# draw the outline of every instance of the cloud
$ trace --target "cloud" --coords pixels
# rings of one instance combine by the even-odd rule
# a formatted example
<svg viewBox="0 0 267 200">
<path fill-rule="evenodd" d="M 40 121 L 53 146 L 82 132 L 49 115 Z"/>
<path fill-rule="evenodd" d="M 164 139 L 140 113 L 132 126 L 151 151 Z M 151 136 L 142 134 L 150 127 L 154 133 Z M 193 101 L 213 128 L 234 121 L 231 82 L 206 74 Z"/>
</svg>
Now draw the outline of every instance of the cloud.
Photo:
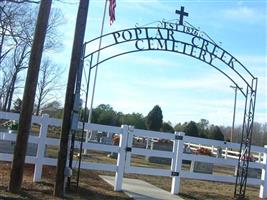
<svg viewBox="0 0 267 200">
<path fill-rule="evenodd" d="M 128 60 L 132 60 L 135 61 L 136 64 L 147 66 L 159 67 L 164 67 L 165 69 L 171 67 L 179 67 L 182 65 L 178 63 L 173 61 L 174 60 L 167 60 L 164 56 L 163 58 L 159 56 L 160 57 L 151 56 L 147 56 L 144 54 L 132 54 L 127 57 Z"/>
<path fill-rule="evenodd" d="M 226 9 L 222 11 L 222 14 L 224 18 L 233 20 L 240 21 L 247 23 L 252 23 L 250 24 L 261 21 L 266 20 L 266 17 L 264 13 L 263 12 L 259 12 L 259 10 L 253 9 L 246 6 L 238 6 L 240 7 L 234 8 Z"/>
<path fill-rule="evenodd" d="M 209 75 L 211 76 L 200 77 L 202 78 L 193 77 L 189 78 L 187 77 L 175 79 L 164 78 L 156 79 L 157 80 L 153 79 L 150 80 L 146 78 L 145 79 L 141 79 L 135 80 L 137 85 L 138 84 L 142 87 L 156 87 L 165 90 L 174 90 L 172 89 L 189 90 L 196 89 L 201 90 L 205 89 L 206 90 L 216 90 L 225 91 L 229 91 L 228 87 L 223 87 L 231 82 L 228 83 L 228 80 L 221 76 L 215 75 Z"/>
<path fill-rule="evenodd" d="M 265 71 L 266 73 L 267 69 L 267 59 L 266 55 L 237 55 L 236 57 L 239 61 L 250 69 L 251 69 L 251 71 L 255 70 L 255 68 L 259 70 L 260 70 L 261 73 Z"/>
</svg>

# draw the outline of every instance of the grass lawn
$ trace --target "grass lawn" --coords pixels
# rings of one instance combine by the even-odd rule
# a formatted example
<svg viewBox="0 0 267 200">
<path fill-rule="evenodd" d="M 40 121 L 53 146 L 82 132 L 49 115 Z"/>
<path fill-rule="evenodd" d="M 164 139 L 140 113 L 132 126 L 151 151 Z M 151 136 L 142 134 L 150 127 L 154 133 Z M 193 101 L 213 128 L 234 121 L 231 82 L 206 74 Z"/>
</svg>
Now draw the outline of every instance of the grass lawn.
<svg viewBox="0 0 267 200">
<path fill-rule="evenodd" d="M 188 200 L 192 199 L 197 200 L 233 200 L 234 189 L 235 185 L 231 184 L 209 181 L 204 181 L 188 179 L 181 179 L 181 192 L 179 196 L 183 198 Z M 125 174 L 124 178 L 125 177 L 130 178 L 141 179 L 167 191 L 171 191 L 171 177 L 164 177 L 144 175 L 132 174 Z M 132 158 L 131 165 L 135 166 L 155 168 L 168 169 L 170 168 L 170 165 L 164 164 L 150 163 L 142 156 L 133 156 Z M 93 162 L 108 163 L 114 164 L 115 159 L 108 158 L 105 153 L 101 152 L 89 151 L 90 156 L 84 158 L 84 160 Z M 213 174 L 220 175 L 234 175 L 234 168 L 230 167 L 214 166 L 213 170 Z M 257 200 L 259 195 L 259 187 L 255 187 L 247 186 L 246 195 L 247 199 L 252 200 Z M 190 169 L 190 164 L 183 164 L 182 169 L 186 171 Z M 102 172 L 96 172 L 99 174 L 110 175 L 114 176 L 114 173 Z"/>
<path fill-rule="evenodd" d="M 32 183 L 33 169 L 34 169 L 33 165 L 26 165 L 25 170 L 22 192 L 18 195 L 11 194 L 6 192 L 8 183 L 10 167 L 10 163 L 4 162 L 0 162 L 0 199 L 26 199 L 59 199 L 52 196 L 55 173 L 55 167 L 44 167 L 42 181 L 41 183 Z M 119 199 L 117 200 L 130 199 L 126 195 L 120 192 L 114 192 L 112 187 L 101 179 L 98 175 L 110 175 L 114 176 L 114 173 L 105 172 L 99 171 L 81 170 L 80 183 L 78 192 L 73 191 L 71 192 L 67 192 L 66 199 Z M 234 188 L 234 184 L 228 184 L 216 182 L 182 179 L 181 182 L 181 192 L 180 196 L 185 199 L 206 200 L 222 200 L 233 199 Z M 169 191 L 171 190 L 171 177 L 160 177 L 144 175 L 130 174 L 125 174 L 125 177 L 130 178 L 134 178 L 143 180 L 163 189 Z M 84 158 L 84 160 L 107 163 L 115 163 L 115 159 L 107 158 L 106 153 L 99 153 L 91 151 L 89 156 Z M 150 163 L 141 157 L 135 157 L 133 163 L 134 166 L 165 168 L 165 169 L 169 167 L 168 165 L 162 165 Z M 259 187 L 247 187 L 246 197 L 251 200 L 258 200 Z M 216 174 L 232 174 L 232 169 L 216 166 L 214 170 Z M 183 170 L 189 170 L 189 165 L 183 165 Z M 76 177 L 76 173 L 74 170 L 74 177 Z M 73 186 L 72 190 L 74 190 Z"/>
<path fill-rule="evenodd" d="M 24 173 L 24 179 L 22 187 L 22 191 L 18 194 L 12 194 L 6 191 L 8 184 L 10 169 L 10 163 L 6 162 L 0 162 L 0 199 L 33 200 L 31 199 L 50 200 L 57 200 L 61 199 L 53 196 L 53 188 L 55 173 L 55 167 L 44 167 L 42 182 L 38 183 L 33 183 L 32 181 L 34 166 L 32 165 L 26 165 Z M 120 192 L 114 192 L 112 187 L 100 178 L 98 177 L 97 172 L 81 170 L 80 183 L 78 192 L 75 191 L 67 192 L 65 199 L 71 199 L 75 200 L 77 199 L 116 200 L 131 200 L 124 193 Z"/>
<path fill-rule="evenodd" d="M 16 195 L 6 192 L 9 179 L 10 167 L 11 169 L 10 163 L 6 162 L 0 162 L 0 200 L 5 199 L 59 199 L 52 196 L 55 174 L 55 167 L 44 167 L 43 173 L 42 182 L 33 184 L 32 179 L 34 167 L 33 165 L 25 165 L 24 180 L 22 190 L 20 194 Z M 105 199 L 110 200 L 114 199 L 123 200 L 130 199 L 123 193 L 113 191 L 113 187 L 102 180 L 98 175 L 110 175 L 114 176 L 114 173 L 112 173 L 97 171 L 81 170 L 80 181 L 80 186 L 78 191 L 67 192 L 66 199 Z M 181 182 L 180 196 L 185 199 L 206 200 L 222 200 L 233 199 L 234 188 L 234 184 L 228 184 L 216 182 L 182 179 Z M 156 186 L 168 191 L 171 190 L 171 177 L 160 177 L 144 175 L 129 174 L 125 174 L 125 177 L 130 178 L 135 178 L 144 180 Z M 89 156 L 83 156 L 83 161 L 87 161 L 91 162 L 116 164 L 116 159 L 108 158 L 106 152 L 89 151 Z M 131 165 L 136 166 L 166 169 L 170 169 L 170 165 L 150 163 L 141 156 L 132 156 Z M 219 175 L 234 175 L 234 171 L 233 167 L 214 166 L 213 173 Z M 246 196 L 251 200 L 257 200 L 259 193 L 259 187 L 253 187 L 247 186 Z M 46 157 L 56 158 L 58 147 L 54 146 L 48 146 L 46 150 Z M 49 133 L 51 137 L 57 138 L 55 132 L 55 131 L 59 131 L 58 128 L 50 127 L 51 131 Z M 189 170 L 190 166 L 187 164 L 183 164 L 182 169 L 185 170 Z M 77 166 L 77 158 L 74 158 L 73 167 Z M 39 127 L 34 127 L 34 132 L 38 132 Z M 78 154 L 77 148 L 75 154 Z M 75 170 L 74 172 L 74 178 L 75 176 Z"/>
</svg>

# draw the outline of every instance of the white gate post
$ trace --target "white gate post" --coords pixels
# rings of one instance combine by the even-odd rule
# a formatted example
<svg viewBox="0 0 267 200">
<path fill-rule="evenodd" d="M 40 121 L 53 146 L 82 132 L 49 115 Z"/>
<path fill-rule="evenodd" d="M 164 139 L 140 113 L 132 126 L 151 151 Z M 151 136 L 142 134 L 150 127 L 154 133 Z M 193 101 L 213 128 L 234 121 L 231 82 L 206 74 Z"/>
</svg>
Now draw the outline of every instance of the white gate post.
<svg viewBox="0 0 267 200">
<path fill-rule="evenodd" d="M 227 159 L 228 153 L 228 147 L 226 147 L 225 150 L 225 157 L 223 158 Z"/>
<path fill-rule="evenodd" d="M 92 130 L 87 130 L 86 133 L 85 138 L 85 142 L 83 143 L 87 144 L 89 140 L 89 134 L 91 131 Z M 85 154 L 87 154 L 87 149 L 84 149 L 83 154 L 87 155 Z M 91 132 L 91 134 L 92 134 L 92 133 Z"/>
<path fill-rule="evenodd" d="M 184 141 L 183 141 L 185 133 L 181 132 L 175 132 L 175 139 L 173 145 L 173 149 L 174 157 L 172 160 L 171 168 L 172 174 L 172 181 L 171 194 L 178 194 L 180 189 L 180 175 L 182 162 L 183 150 Z"/>
<path fill-rule="evenodd" d="M 122 125 L 121 128 L 122 128 L 122 132 L 120 135 L 119 149 L 118 153 L 117 162 L 117 167 L 115 177 L 114 191 L 121 191 L 122 189 L 122 184 L 124 171 L 125 165 L 126 151 L 128 135 L 128 126 L 126 125 Z"/>
<path fill-rule="evenodd" d="M 47 114 L 43 114 L 42 117 L 40 130 L 39 135 L 38 147 L 37 149 L 35 166 L 33 180 L 33 182 L 37 182 L 41 181 L 42 172 L 43 162 L 45 151 L 46 143 L 45 145 L 47 134 L 49 122 L 49 115 Z"/>
<path fill-rule="evenodd" d="M 263 153 L 259 152 L 258 155 L 258 162 L 261 162 L 262 155 L 261 154 Z"/>
<path fill-rule="evenodd" d="M 259 197 L 262 198 L 267 198 L 267 145 L 264 146 L 265 150 L 265 151 L 263 155 L 263 162 L 262 162 L 265 166 L 262 170 L 261 178 L 262 182 L 262 184 L 260 186 L 260 192 Z"/>
<path fill-rule="evenodd" d="M 126 147 L 128 148 L 128 152 L 127 150 L 126 152 L 125 167 L 124 169 L 126 173 L 129 166 L 130 166 L 131 158 L 131 151 L 134 138 L 133 135 L 134 137 L 134 126 L 130 126 L 129 125 L 128 130 L 127 146 Z"/>
</svg>

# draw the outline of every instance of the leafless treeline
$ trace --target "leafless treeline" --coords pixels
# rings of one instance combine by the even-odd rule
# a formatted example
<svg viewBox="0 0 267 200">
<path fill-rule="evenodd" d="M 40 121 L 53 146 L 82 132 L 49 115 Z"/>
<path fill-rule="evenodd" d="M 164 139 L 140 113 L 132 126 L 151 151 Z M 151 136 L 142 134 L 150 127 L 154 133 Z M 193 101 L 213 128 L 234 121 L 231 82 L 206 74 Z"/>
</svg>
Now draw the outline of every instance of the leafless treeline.
<svg viewBox="0 0 267 200">
<path fill-rule="evenodd" d="M 0 106 L 1 110 L 8 111 L 12 110 L 12 103 L 17 99 L 16 94 L 22 93 L 21 89 L 23 89 L 25 76 L 25 71 L 28 66 L 28 61 L 31 48 L 38 8 L 38 1 L 18 0 L 6 1 L 0 0 Z M 59 10 L 53 10 L 51 14 L 44 50 L 47 54 L 44 56 L 39 76 L 38 86 L 36 96 L 36 114 L 39 114 L 41 107 L 48 101 L 54 97 L 53 93 L 58 87 L 56 79 L 59 75 L 59 67 L 52 62 L 50 51 L 60 48 L 59 34 L 57 29 L 62 21 L 62 16 Z"/>
</svg>

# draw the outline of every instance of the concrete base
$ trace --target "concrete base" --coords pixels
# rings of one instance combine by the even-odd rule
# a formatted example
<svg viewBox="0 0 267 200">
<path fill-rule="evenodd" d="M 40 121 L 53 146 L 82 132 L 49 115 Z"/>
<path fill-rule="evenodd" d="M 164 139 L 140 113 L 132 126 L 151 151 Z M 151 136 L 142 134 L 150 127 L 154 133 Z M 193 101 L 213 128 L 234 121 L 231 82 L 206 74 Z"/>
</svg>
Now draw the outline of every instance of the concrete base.
<svg viewBox="0 0 267 200">
<path fill-rule="evenodd" d="M 182 198 L 176 195 L 172 195 L 171 193 L 161 189 L 144 181 L 136 179 L 123 178 L 123 182 L 122 189 L 125 194 L 132 198 L 136 200 L 182 200 Z M 111 185 L 114 186 L 114 184 L 115 178 L 110 176 L 100 176 L 101 178 Z"/>
</svg>

